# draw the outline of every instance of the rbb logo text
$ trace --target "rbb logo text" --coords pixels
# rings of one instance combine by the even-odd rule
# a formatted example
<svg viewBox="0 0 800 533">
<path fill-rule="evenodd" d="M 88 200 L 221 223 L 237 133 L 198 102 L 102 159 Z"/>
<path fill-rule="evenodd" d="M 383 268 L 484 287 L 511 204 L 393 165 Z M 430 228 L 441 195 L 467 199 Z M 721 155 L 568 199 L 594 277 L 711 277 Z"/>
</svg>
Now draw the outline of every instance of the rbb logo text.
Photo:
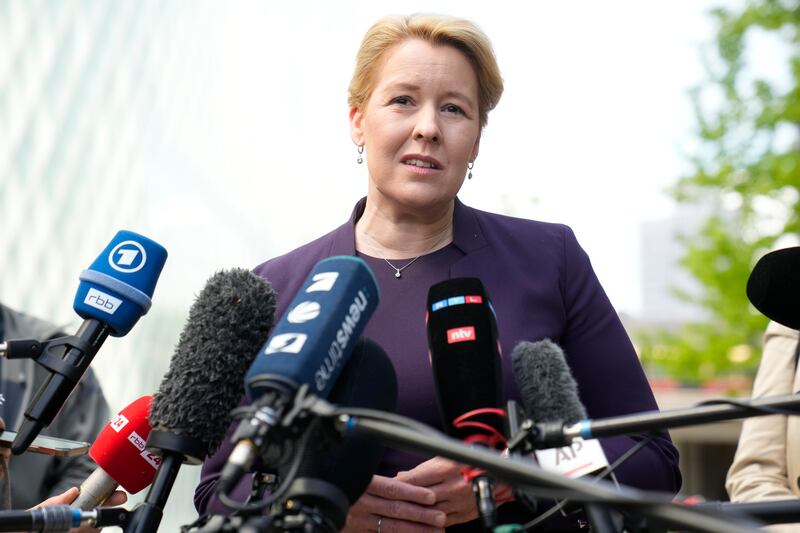
<svg viewBox="0 0 800 533">
<path fill-rule="evenodd" d="M 100 310 L 108 314 L 113 315 L 122 303 L 122 300 L 100 291 L 94 288 L 90 288 L 84 300 L 84 303 Z"/>
<path fill-rule="evenodd" d="M 134 431 L 132 431 L 128 438 L 128 439 L 137 449 L 141 451 L 145 449 L 146 439 L 142 438 L 139 434 Z"/>
</svg>

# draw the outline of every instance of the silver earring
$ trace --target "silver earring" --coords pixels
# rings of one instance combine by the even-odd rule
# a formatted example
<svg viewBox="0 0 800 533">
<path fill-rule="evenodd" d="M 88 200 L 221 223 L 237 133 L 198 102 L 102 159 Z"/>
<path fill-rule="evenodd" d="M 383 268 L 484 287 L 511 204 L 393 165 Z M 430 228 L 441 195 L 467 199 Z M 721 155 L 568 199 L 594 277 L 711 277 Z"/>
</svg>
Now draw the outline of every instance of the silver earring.
<svg viewBox="0 0 800 533">
<path fill-rule="evenodd" d="M 363 163 L 363 159 L 362 155 L 364 151 L 364 146 L 360 144 L 357 148 L 358 156 L 357 161 L 358 165 Z"/>
<path fill-rule="evenodd" d="M 467 178 L 470 179 L 473 177 L 472 170 L 474 166 L 474 162 L 469 162 L 468 165 L 468 170 L 469 170 Z"/>
</svg>

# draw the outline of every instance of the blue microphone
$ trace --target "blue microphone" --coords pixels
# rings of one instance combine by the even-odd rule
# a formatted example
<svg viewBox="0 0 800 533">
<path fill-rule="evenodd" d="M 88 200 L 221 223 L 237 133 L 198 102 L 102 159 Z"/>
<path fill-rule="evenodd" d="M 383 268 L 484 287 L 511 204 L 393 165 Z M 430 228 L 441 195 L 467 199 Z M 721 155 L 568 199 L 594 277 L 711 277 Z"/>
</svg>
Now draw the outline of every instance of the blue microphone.
<svg viewBox="0 0 800 533">
<path fill-rule="evenodd" d="M 120 337 L 126 335 L 136 323 L 140 317 L 148 312 L 157 281 L 167 257 L 167 252 L 162 246 L 146 237 L 130 231 L 121 230 L 117 234 L 89 268 L 80 274 L 80 282 L 73 306 L 76 313 L 84 319 L 95 319 L 109 325 L 111 336 Z"/>
<path fill-rule="evenodd" d="M 85 320 L 74 336 L 60 338 L 42 343 L 42 351 L 35 359 L 52 373 L 35 393 L 24 414 L 24 418 L 12 446 L 13 454 L 23 453 L 43 428 L 49 426 L 87 369 L 98 350 L 108 336 L 124 336 L 149 309 L 155 286 L 167 257 L 167 252 L 161 245 L 137 233 L 123 230 L 118 232 L 108 245 L 87 270 L 82 271 L 73 306 L 75 312 Z"/>
<path fill-rule="evenodd" d="M 218 491 L 225 495 L 250 468 L 266 443 L 267 435 L 273 433 L 287 409 L 291 408 L 296 393 L 300 386 L 307 385 L 317 397 L 327 398 L 336 381 L 379 302 L 379 293 L 374 275 L 363 260 L 350 256 L 336 256 L 319 261 L 311 271 L 247 372 L 245 379 L 245 389 L 248 400 L 254 404 L 249 416 L 241 421 L 232 439 L 236 445 L 221 473 Z M 274 449 L 282 448 L 282 438 L 275 438 L 272 443 Z"/>
</svg>

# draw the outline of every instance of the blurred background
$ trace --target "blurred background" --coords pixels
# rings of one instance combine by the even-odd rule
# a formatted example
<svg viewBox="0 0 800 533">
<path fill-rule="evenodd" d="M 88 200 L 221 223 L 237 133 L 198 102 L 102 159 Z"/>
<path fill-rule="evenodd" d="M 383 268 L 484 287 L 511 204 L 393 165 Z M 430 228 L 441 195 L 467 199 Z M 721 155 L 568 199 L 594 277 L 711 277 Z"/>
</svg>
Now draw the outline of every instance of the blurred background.
<svg viewBox="0 0 800 533">
<path fill-rule="evenodd" d="M 126 338 L 109 340 L 93 363 L 113 411 L 158 388 L 194 297 L 214 271 L 235 266 L 250 267 L 308 241 L 345 221 L 366 188 L 365 165 L 359 167 L 347 125 L 347 88 L 361 36 L 379 16 L 398 13 L 396 2 L 124 1 L 3 0 L 0 9 L 0 302 L 75 330 L 80 321 L 70 308 L 80 275 L 119 228 L 135 230 L 163 244 L 170 253 L 149 312 Z M 747 302 L 743 287 L 755 261 L 769 249 L 797 244 L 800 179 L 797 136 L 800 114 L 799 2 L 789 0 L 640 2 L 633 0 L 516 3 L 475 1 L 407 0 L 401 13 L 422 11 L 452 14 L 475 20 L 492 39 L 506 85 L 505 95 L 490 117 L 473 175 L 459 196 L 470 206 L 528 218 L 566 223 L 573 228 L 637 346 L 662 407 L 686 406 L 712 395 L 748 395 L 766 322 Z M 738 424 L 725 424 L 721 429 L 673 432 L 683 454 L 684 493 L 723 498 L 722 479 L 735 447 Z M 173 531 L 195 519 L 191 496 L 200 468 L 183 467 L 160 530 Z"/>
</svg>

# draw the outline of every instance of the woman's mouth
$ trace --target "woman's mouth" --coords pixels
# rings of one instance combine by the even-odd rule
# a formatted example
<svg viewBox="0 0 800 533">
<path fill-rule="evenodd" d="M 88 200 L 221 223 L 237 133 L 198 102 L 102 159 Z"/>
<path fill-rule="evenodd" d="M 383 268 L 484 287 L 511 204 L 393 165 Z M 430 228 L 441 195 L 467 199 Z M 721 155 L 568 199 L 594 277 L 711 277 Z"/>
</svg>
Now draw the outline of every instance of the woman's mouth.
<svg viewBox="0 0 800 533">
<path fill-rule="evenodd" d="M 411 158 L 401 162 L 409 166 L 414 166 L 419 168 L 434 169 L 438 169 L 438 166 L 434 163 L 429 161 L 425 161 L 418 159 Z"/>
</svg>

